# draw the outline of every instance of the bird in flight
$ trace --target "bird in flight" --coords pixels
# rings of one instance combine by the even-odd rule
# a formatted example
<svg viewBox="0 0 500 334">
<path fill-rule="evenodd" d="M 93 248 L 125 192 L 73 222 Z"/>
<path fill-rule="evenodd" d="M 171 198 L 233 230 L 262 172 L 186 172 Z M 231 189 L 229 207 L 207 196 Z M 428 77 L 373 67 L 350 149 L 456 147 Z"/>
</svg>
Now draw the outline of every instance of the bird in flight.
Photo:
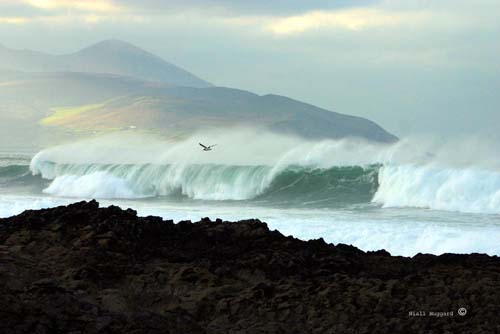
<svg viewBox="0 0 500 334">
<path fill-rule="evenodd" d="M 213 149 L 211 148 L 217 145 L 217 144 L 212 145 L 208 146 L 206 146 L 201 143 L 198 144 L 203 147 L 203 151 L 210 151 Z"/>
</svg>

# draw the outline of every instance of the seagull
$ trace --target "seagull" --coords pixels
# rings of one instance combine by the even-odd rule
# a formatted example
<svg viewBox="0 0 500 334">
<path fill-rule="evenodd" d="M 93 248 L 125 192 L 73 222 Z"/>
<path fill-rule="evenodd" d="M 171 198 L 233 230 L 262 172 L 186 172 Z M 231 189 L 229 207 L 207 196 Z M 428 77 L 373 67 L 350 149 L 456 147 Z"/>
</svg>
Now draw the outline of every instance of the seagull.
<svg viewBox="0 0 500 334">
<path fill-rule="evenodd" d="M 212 145 L 208 146 L 206 146 L 201 143 L 198 144 L 203 147 L 203 151 L 210 151 L 213 149 L 211 148 L 217 145 L 217 144 Z"/>
</svg>

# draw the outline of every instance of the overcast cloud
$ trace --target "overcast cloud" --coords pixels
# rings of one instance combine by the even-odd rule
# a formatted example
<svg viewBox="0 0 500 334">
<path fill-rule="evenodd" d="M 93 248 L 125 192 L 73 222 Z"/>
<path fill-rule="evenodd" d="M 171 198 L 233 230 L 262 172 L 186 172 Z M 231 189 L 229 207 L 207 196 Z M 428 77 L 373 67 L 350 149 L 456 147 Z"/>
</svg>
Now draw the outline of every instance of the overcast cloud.
<svg viewBox="0 0 500 334">
<path fill-rule="evenodd" d="M 261 94 L 272 93 L 281 94 L 339 112 L 368 117 L 398 135 L 429 133 L 457 136 L 472 134 L 498 136 L 500 120 L 500 0 L 450 0 L 322 1 L 283 0 L 269 1 L 189 0 L 185 1 L 79 0 L 1 0 L 0 5 L 0 43 L 12 48 L 38 50 L 53 53 L 72 52 L 103 39 L 116 38 L 131 42 L 172 62 L 215 84 L 249 90 Z"/>
</svg>

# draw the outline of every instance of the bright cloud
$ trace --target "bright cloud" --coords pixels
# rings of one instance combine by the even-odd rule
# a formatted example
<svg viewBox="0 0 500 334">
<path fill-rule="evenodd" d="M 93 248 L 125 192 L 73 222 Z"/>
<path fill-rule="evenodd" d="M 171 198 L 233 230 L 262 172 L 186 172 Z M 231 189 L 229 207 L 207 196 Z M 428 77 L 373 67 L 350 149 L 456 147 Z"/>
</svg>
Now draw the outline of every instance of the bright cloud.
<svg viewBox="0 0 500 334">
<path fill-rule="evenodd" d="M 338 11 L 316 11 L 310 12 L 300 15 L 282 18 L 278 18 L 274 20 L 266 26 L 267 30 L 275 34 L 282 35 L 296 34 L 315 29 L 324 28 L 337 28 L 354 31 L 362 30 L 373 27 L 392 26 L 406 23 L 422 21 L 426 18 L 427 14 L 423 12 L 392 12 L 375 9 L 363 8 L 358 9 L 354 9 Z"/>
<path fill-rule="evenodd" d="M 23 24 L 27 22 L 27 19 L 23 17 L 0 17 L 0 24 Z"/>
<path fill-rule="evenodd" d="M 79 24 L 92 25 L 108 21 L 116 22 L 118 21 L 141 22 L 142 18 L 132 14 L 124 7 L 118 6 L 116 0 L 15 0 L 0 0 L 6 2 L 0 2 L 0 9 L 9 10 L 11 13 L 16 14 L 13 9 L 19 9 L 19 15 L 11 15 L 0 16 L 0 24 L 21 25 L 33 23 L 39 23 L 49 25 L 70 25 Z M 22 6 L 18 5 L 22 2 Z"/>
<path fill-rule="evenodd" d="M 113 2 L 109 0 L 24 0 L 24 2 L 34 7 L 45 9 L 72 9 L 84 11 L 107 12 L 115 12 L 121 9 Z"/>
</svg>

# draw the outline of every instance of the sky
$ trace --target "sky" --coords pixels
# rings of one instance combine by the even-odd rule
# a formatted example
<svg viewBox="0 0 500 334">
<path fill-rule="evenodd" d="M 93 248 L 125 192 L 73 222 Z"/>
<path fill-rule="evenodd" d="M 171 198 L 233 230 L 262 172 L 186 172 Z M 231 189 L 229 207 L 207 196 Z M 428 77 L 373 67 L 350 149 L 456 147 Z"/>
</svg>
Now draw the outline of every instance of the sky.
<svg viewBox="0 0 500 334">
<path fill-rule="evenodd" d="M 338 112 L 369 118 L 398 136 L 431 134 L 444 137 L 482 136 L 500 139 L 500 1 L 496 0 L 273 0 L 205 0 L 0 0 L 0 44 L 15 49 L 31 49 L 57 54 L 70 53 L 102 40 L 116 38 L 129 42 L 158 55 L 216 85 L 244 89 L 260 94 L 280 94 Z"/>
</svg>

